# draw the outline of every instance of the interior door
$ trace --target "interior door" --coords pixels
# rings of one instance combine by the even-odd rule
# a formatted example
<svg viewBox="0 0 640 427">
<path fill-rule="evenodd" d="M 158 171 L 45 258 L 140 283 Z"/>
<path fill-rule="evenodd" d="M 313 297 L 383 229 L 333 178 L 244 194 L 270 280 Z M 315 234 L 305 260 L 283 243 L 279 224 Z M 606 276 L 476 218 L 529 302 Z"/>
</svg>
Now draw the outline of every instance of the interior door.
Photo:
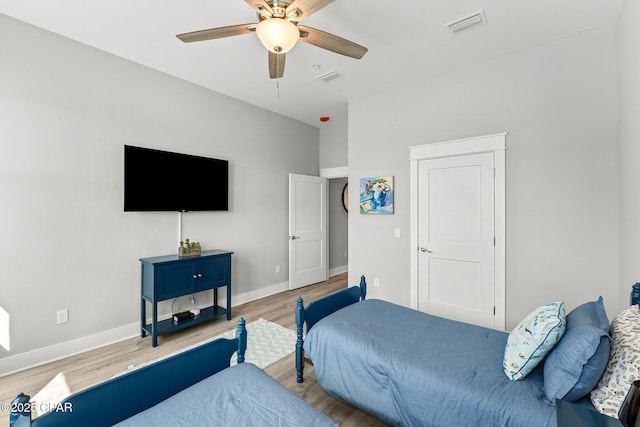
<svg viewBox="0 0 640 427">
<path fill-rule="evenodd" d="M 494 153 L 483 153 L 434 159 L 420 160 L 418 167 L 418 310 L 444 317 L 493 328 L 495 324 L 495 292 L 494 175 Z"/>
<path fill-rule="evenodd" d="M 293 174 L 289 174 L 289 289 L 293 289 L 327 280 L 328 276 L 328 232 L 327 179 L 322 177 Z"/>
</svg>

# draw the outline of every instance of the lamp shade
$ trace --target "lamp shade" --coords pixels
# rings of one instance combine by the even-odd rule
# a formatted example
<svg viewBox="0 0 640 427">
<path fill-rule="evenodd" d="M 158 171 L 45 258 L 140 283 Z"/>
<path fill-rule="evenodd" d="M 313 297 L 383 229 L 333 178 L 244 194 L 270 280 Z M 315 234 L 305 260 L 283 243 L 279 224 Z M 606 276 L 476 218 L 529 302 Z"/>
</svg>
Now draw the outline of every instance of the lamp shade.
<svg viewBox="0 0 640 427">
<path fill-rule="evenodd" d="M 278 18 L 269 18 L 260 22 L 256 28 L 256 32 L 258 37 L 266 49 L 275 53 L 286 53 L 293 47 L 299 38 L 300 33 L 296 25 L 286 19 Z"/>
</svg>

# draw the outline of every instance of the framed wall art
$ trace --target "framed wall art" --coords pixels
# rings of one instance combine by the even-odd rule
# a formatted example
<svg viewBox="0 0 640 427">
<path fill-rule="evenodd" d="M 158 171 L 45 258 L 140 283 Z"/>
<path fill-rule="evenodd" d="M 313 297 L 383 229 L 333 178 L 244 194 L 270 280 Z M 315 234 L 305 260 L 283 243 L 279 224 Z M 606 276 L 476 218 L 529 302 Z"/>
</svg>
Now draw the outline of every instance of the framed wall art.
<svg viewBox="0 0 640 427">
<path fill-rule="evenodd" d="M 393 176 L 379 176 L 381 177 L 360 178 L 360 214 L 394 214 L 394 208 Z"/>
</svg>

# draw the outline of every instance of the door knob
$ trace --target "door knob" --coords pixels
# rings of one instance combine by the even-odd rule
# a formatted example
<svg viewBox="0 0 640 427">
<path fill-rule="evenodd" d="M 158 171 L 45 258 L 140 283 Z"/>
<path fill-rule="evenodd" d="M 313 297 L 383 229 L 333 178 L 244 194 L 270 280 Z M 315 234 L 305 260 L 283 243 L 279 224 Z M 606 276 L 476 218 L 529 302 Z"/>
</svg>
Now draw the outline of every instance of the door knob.
<svg viewBox="0 0 640 427">
<path fill-rule="evenodd" d="M 293 240 L 299 239 L 301 237 L 295 236 L 290 236 L 290 239 Z"/>
<path fill-rule="evenodd" d="M 421 252 L 424 252 L 431 253 L 433 252 L 425 247 L 421 247 L 419 248 Z"/>
</svg>

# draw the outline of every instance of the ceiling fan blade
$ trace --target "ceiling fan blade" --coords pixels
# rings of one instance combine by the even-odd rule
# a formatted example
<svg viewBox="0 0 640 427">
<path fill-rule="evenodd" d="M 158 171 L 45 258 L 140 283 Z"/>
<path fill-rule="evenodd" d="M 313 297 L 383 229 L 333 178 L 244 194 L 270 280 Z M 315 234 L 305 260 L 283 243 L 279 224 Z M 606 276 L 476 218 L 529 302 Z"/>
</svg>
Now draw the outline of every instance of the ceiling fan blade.
<svg viewBox="0 0 640 427">
<path fill-rule="evenodd" d="M 255 10 L 266 18 L 270 18 L 273 14 L 273 10 L 269 4 L 264 0 L 245 0 L 247 4 L 248 4 Z"/>
<path fill-rule="evenodd" d="M 335 0 L 295 0 L 287 7 L 286 12 L 287 16 L 289 16 L 297 10 L 301 11 L 300 12 L 295 20 L 296 22 L 309 17 L 309 16 L 333 2 Z"/>
<path fill-rule="evenodd" d="M 257 24 L 253 23 L 245 24 L 209 29 L 180 34 L 175 37 L 186 43 L 202 41 L 222 38 L 251 33 L 255 31 Z"/>
<path fill-rule="evenodd" d="M 347 56 L 358 59 L 362 58 L 367 52 L 367 48 L 345 39 L 323 31 L 309 27 L 299 25 L 298 27 L 300 31 L 300 38 L 299 40 L 327 50 Z"/>
<path fill-rule="evenodd" d="M 286 53 L 277 54 L 270 51 L 268 53 L 269 70 L 270 78 L 272 79 L 279 78 L 283 77 L 284 72 Z"/>
</svg>

